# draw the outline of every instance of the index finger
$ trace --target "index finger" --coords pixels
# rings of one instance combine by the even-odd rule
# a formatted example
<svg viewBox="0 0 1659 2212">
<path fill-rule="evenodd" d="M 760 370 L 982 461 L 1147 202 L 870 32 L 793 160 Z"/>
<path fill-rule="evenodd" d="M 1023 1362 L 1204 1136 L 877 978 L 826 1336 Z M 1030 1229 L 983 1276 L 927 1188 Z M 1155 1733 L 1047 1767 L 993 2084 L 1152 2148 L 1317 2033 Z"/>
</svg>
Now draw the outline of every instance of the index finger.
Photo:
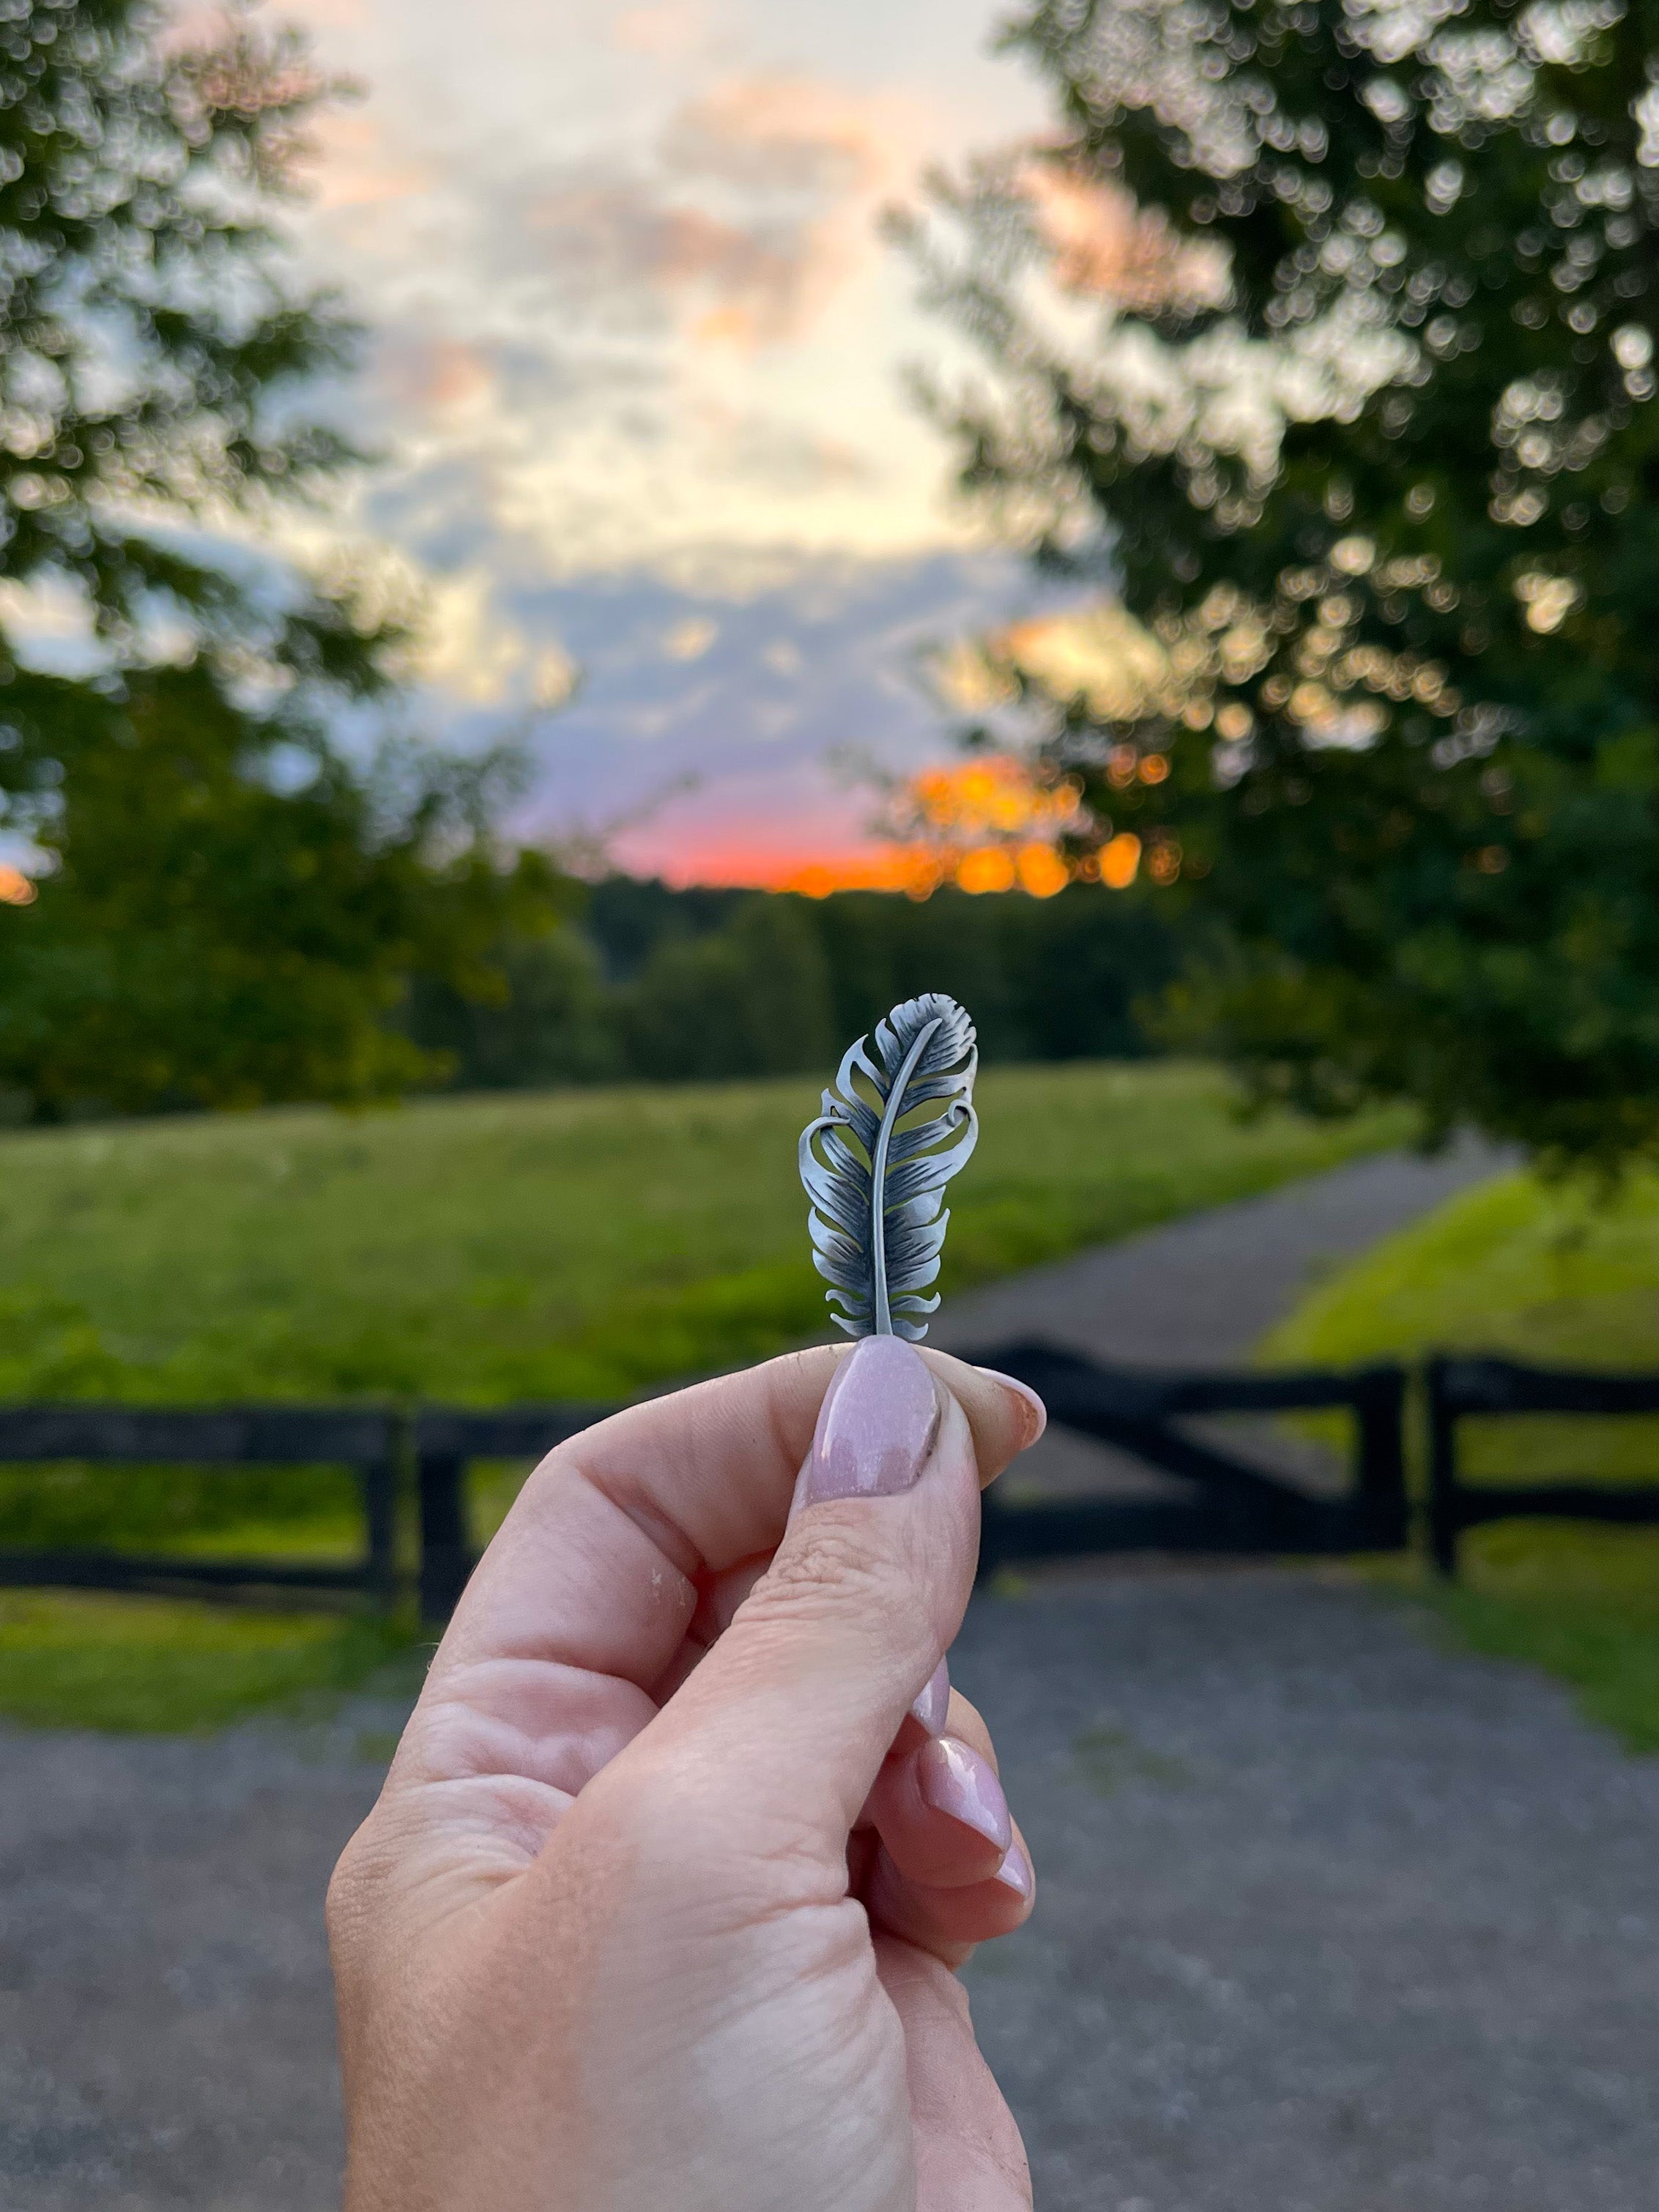
<svg viewBox="0 0 1659 2212">
<path fill-rule="evenodd" d="M 645 1690 L 661 1678 L 678 1650 L 697 1603 L 699 1583 L 773 1550 L 782 1534 L 799 1471 L 810 1449 L 817 1413 L 842 1347 L 823 1346 L 632 1407 L 559 1445 L 533 1473 L 473 1576 L 434 1665 L 434 1680 L 488 1659 L 540 1661 L 621 1679 Z M 1041 1415 L 1005 1382 L 940 1352 L 922 1355 L 968 1415 L 982 1483 L 991 1480 L 1034 1436 Z"/>
</svg>

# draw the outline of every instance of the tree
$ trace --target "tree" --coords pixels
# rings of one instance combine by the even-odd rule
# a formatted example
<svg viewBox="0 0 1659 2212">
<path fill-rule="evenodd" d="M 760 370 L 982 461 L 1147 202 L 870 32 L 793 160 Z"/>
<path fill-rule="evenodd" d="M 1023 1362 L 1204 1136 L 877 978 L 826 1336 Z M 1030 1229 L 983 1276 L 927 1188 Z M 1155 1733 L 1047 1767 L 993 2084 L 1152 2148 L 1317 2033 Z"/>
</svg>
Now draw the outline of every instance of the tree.
<svg viewBox="0 0 1659 2212">
<path fill-rule="evenodd" d="M 819 935 L 795 898 L 757 896 L 744 901 L 726 927 L 699 937 L 666 937 L 660 941 L 623 998 L 621 1024 L 629 1070 L 652 1079 L 716 1079 L 791 1073 L 826 1066 L 840 1049 L 832 1023 L 830 970 Z"/>
<path fill-rule="evenodd" d="M 273 724 L 239 708 L 205 655 L 185 667 L 128 672 L 116 702 L 59 685 L 43 728 L 64 772 L 50 834 L 62 862 L 33 906 L 6 917 L 0 933 L 0 1084 L 21 1091 L 38 1119 L 82 1109 L 137 1112 L 179 1106 L 242 1107 L 287 1097 L 361 1103 L 442 1075 L 449 1058 L 412 1043 L 396 1018 L 411 975 L 441 978 L 464 1000 L 501 996 L 501 933 L 513 925 L 532 940 L 558 908 L 561 888 L 537 855 L 502 868 L 483 830 L 493 800 L 490 776 L 387 750 L 370 773 L 349 767 L 319 734 L 305 751 L 291 714 Z"/>
<path fill-rule="evenodd" d="M 1337 1112 L 1377 1096 L 1415 1101 L 1431 1135 L 1467 1121 L 1558 1159 L 1613 1164 L 1659 1145 L 1659 425 L 1652 404 L 1659 183 L 1659 8 L 1641 0 L 1512 6 L 1489 0 L 1310 4 L 1310 0 L 1043 0 L 1010 33 L 1054 88 L 1058 140 L 943 190 L 932 222 L 911 226 L 936 298 L 972 330 L 994 371 L 988 385 L 948 404 L 966 442 L 965 480 L 1030 528 L 1046 560 L 1106 571 L 1162 653 L 1158 674 L 1115 718 L 1027 682 L 1040 768 L 1083 779 L 1098 834 L 1136 835 L 1159 876 L 1224 924 L 1223 948 L 1188 991 L 1186 1008 L 1269 1095 Z"/>
<path fill-rule="evenodd" d="M 501 867 L 456 773 L 402 748 L 357 767 L 333 738 L 343 714 L 386 693 L 392 625 L 228 541 L 222 526 L 315 491 L 356 457 L 306 399 L 351 356 L 352 326 L 292 276 L 275 217 L 295 183 L 308 119 L 332 94 L 296 38 L 238 9 L 207 43 L 180 43 L 165 11 L 138 0 L 12 0 L 0 6 L 0 579 L 26 593 L 48 586 L 84 610 L 91 643 L 83 675 L 43 674 L 9 634 L 0 646 L 0 828 L 31 839 L 51 865 L 33 902 L 0 912 L 0 1078 L 40 1113 L 293 1097 L 364 1097 L 402 1086 L 433 1066 L 387 1023 L 405 973 L 424 965 L 475 993 L 497 988 L 483 948 L 506 921 L 549 921 L 550 872 L 530 861 Z"/>
</svg>

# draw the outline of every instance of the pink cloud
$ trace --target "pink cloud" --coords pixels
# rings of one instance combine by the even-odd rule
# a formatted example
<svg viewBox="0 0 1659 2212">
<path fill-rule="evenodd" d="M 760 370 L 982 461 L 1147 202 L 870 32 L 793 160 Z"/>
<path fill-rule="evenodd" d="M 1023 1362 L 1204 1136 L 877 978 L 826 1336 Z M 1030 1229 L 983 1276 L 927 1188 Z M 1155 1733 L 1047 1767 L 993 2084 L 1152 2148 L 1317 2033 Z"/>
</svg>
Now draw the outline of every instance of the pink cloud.
<svg viewBox="0 0 1659 2212">
<path fill-rule="evenodd" d="M 893 173 L 914 119 L 908 102 L 890 95 L 865 96 L 805 78 L 747 77 L 722 84 L 683 106 L 661 135 L 649 167 L 575 174 L 542 193 L 527 210 L 526 228 L 548 240 L 556 270 L 592 302 L 648 299 L 670 306 L 694 340 L 750 349 L 800 337 L 875 247 L 871 219 L 877 199 Z"/>
<path fill-rule="evenodd" d="M 659 57 L 682 57 L 702 45 L 707 36 L 706 12 L 697 0 L 657 0 L 657 3 L 625 9 L 615 20 L 612 33 L 616 45 L 626 51 Z"/>
<path fill-rule="evenodd" d="M 433 179 L 429 171 L 390 148 L 384 130 L 374 116 L 360 110 L 347 112 L 336 109 L 321 116 L 311 134 L 314 143 L 315 201 L 325 210 L 381 205 L 414 196 L 429 188 Z"/>
<path fill-rule="evenodd" d="M 487 394 L 496 382 L 493 366 L 483 348 L 458 340 L 436 339 L 402 343 L 388 343 L 380 350 L 379 367 L 381 380 L 400 404 L 435 410 L 464 405 Z"/>
<path fill-rule="evenodd" d="M 882 850 L 871 831 L 869 793 L 834 789 L 814 763 L 797 763 L 779 769 L 728 775 L 674 801 L 617 838 L 614 853 L 619 863 L 637 872 L 659 874 L 670 882 L 776 885 L 795 879 L 806 868 L 828 866 L 844 872 L 871 865 Z"/>
<path fill-rule="evenodd" d="M 801 77 L 751 76 L 729 82 L 683 107 L 665 134 L 664 151 L 672 167 L 684 174 L 708 176 L 750 190 L 802 191 L 837 199 L 879 187 L 892 168 L 897 129 L 908 113 L 908 104 L 894 95 L 858 95 L 823 82 Z"/>
</svg>

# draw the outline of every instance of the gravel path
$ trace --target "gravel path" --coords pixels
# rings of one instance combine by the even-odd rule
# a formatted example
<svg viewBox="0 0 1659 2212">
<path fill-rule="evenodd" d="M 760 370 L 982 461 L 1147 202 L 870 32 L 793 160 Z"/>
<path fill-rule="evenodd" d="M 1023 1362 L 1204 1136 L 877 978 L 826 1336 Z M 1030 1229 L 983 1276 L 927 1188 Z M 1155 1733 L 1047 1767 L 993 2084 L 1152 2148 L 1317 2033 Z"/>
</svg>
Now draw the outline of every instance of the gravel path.
<svg viewBox="0 0 1659 2212">
<path fill-rule="evenodd" d="M 977 2027 L 1024 2130 L 1043 2212 L 1653 2212 L 1659 2174 L 1659 1760 L 1631 1761 L 1577 1720 L 1559 1691 L 1520 1670 L 1442 1653 L 1404 1611 L 1333 1578 L 1255 1570 L 1051 1582 L 1021 1600 L 978 1600 L 951 1662 L 958 1682 L 986 1711 L 1039 1873 L 1038 1907 L 1027 1928 L 969 1969 Z"/>
<path fill-rule="evenodd" d="M 7 2212 L 320 2212 L 337 2205 L 342 2146 L 321 1903 L 334 1858 L 379 1790 L 387 1729 L 401 1727 L 409 1701 L 356 1701 L 349 1717 L 326 1731 L 251 1727 L 193 1741 L 5 1733 L 0 1740 L 0 2202 Z"/>
<path fill-rule="evenodd" d="M 1436 1650 L 1406 1613 L 1336 1578 L 1167 1568 L 1036 1580 L 1024 1597 L 977 1600 L 952 1665 L 996 1726 L 1042 1887 L 1032 1925 L 971 1970 L 981 2031 L 1027 2129 L 1044 2212 L 1651 2212 L 1659 2161 L 1657 1762 L 1632 1763 L 1573 1718 L 1558 1692 L 1520 1673 Z M 389 1692 L 321 1729 L 249 1727 L 208 1741 L 165 1742 L 0 1733 L 0 2204 L 11 2212 L 321 2212 L 337 2203 L 339 2134 L 319 1902 L 334 1855 L 370 1802 L 404 1703 Z M 1121 1358 L 1231 1358 L 1297 1293 L 1310 1269 L 1365 1244 L 1490 1164 L 1370 1162 L 986 1292 L 948 1317 L 951 1341 L 1042 1328 Z"/>
<path fill-rule="evenodd" d="M 1507 1164 L 1504 1153 L 1468 1141 L 1434 1158 L 1395 1153 L 1362 1160 L 1313 1178 L 1102 1246 L 961 1296 L 941 1309 L 928 1340 L 949 1349 L 1036 1334 L 1109 1359 L 1149 1365 L 1224 1364 L 1237 1360 L 1301 1297 L 1312 1281 Z"/>
</svg>

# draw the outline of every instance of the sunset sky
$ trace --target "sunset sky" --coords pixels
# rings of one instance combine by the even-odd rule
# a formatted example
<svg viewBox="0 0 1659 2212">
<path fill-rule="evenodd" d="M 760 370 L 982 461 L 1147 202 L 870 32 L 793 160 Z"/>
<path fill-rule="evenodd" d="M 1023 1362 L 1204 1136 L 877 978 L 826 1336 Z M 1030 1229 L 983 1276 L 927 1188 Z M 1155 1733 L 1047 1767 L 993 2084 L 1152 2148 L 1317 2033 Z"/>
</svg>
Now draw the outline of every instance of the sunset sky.
<svg viewBox="0 0 1659 2212">
<path fill-rule="evenodd" d="M 391 559 L 420 584 L 428 611 L 422 712 L 434 728 L 465 738 L 532 726 L 538 774 L 520 826 L 550 836 L 613 826 L 620 860 L 681 878 L 779 880 L 804 861 L 855 852 L 872 811 L 861 763 L 904 770 L 945 750 L 947 726 L 917 676 L 927 647 L 1040 603 L 1018 560 L 975 540 L 948 499 L 949 453 L 906 392 L 908 364 L 948 365 L 951 341 L 912 305 L 912 274 L 876 230 L 882 206 L 912 195 L 927 165 L 1030 134 L 1043 117 L 1022 64 L 988 52 L 1001 9 L 991 0 L 288 0 L 328 65 L 362 80 L 366 95 L 329 120 L 301 238 L 307 265 L 341 287 L 376 337 L 352 408 L 389 459 L 357 495 L 349 523 L 363 562 Z"/>
</svg>

